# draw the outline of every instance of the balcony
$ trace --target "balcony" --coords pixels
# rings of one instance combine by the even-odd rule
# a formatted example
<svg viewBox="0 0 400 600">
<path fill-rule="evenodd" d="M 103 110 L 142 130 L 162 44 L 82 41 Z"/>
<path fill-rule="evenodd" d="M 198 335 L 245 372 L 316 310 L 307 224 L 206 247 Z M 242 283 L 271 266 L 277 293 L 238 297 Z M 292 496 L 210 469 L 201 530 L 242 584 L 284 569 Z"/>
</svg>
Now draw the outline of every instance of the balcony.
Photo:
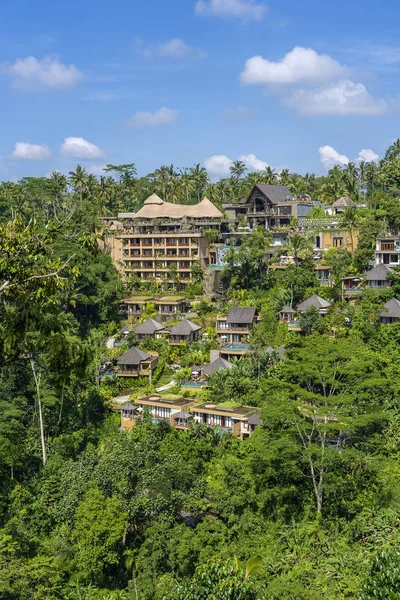
<svg viewBox="0 0 400 600">
<path fill-rule="evenodd" d="M 249 327 L 245 326 L 233 325 L 226 327 L 221 327 L 217 321 L 217 332 L 220 333 L 236 333 L 236 332 L 245 334 L 249 334 L 250 332 Z"/>
</svg>

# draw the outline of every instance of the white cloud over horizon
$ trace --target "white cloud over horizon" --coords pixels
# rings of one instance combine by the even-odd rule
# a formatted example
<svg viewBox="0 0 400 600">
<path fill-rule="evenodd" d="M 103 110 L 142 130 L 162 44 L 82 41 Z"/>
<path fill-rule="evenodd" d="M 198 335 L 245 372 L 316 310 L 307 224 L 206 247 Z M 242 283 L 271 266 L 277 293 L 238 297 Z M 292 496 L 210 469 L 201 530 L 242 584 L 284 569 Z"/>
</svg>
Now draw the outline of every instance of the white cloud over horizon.
<svg viewBox="0 0 400 600">
<path fill-rule="evenodd" d="M 4 72 L 10 76 L 13 88 L 28 91 L 58 90 L 71 88 L 78 84 L 83 78 L 83 74 L 74 64 L 66 65 L 61 62 L 58 57 L 45 56 L 41 61 L 32 56 L 21 59 L 17 59 L 12 65 L 5 66 Z"/>
<path fill-rule="evenodd" d="M 178 38 L 173 38 L 163 43 L 160 43 L 154 46 L 149 46 L 143 50 L 143 54 L 144 58 L 165 57 L 184 60 L 195 60 L 207 57 L 207 52 L 188 44 L 182 38 L 176 37 Z"/>
<path fill-rule="evenodd" d="M 45 145 L 32 144 L 24 142 L 16 142 L 14 146 L 14 150 L 9 157 L 11 160 L 30 161 L 44 161 L 49 159 L 52 155 L 51 150 Z"/>
<path fill-rule="evenodd" d="M 338 164 L 344 166 L 351 162 L 359 163 L 362 159 L 366 162 L 376 162 L 380 156 L 370 149 L 361 149 L 356 158 L 352 160 L 348 156 L 338 153 L 331 145 L 326 145 L 319 148 L 318 150 L 321 162 L 326 172 Z"/>
<path fill-rule="evenodd" d="M 225 155 L 213 155 L 204 160 L 204 166 L 212 179 L 216 179 L 222 177 L 230 177 L 230 168 L 233 164 L 234 160 Z M 270 166 L 268 163 L 257 158 L 255 154 L 240 155 L 237 160 L 244 162 L 249 172 L 261 171 Z"/>
<path fill-rule="evenodd" d="M 251 20 L 260 21 L 265 17 L 268 11 L 268 6 L 264 3 L 253 0 L 197 0 L 195 7 L 195 13 L 200 16 L 211 16 L 229 18 L 237 18 L 245 20 Z"/>
<path fill-rule="evenodd" d="M 68 157 L 84 159 L 98 159 L 104 157 L 104 153 L 99 147 L 83 138 L 79 137 L 69 137 L 65 138 L 60 148 L 60 154 L 65 157 Z"/>
<path fill-rule="evenodd" d="M 314 49 L 296 46 L 279 61 L 272 61 L 261 56 L 253 56 L 246 61 L 244 69 L 240 75 L 240 80 L 243 85 L 260 85 L 279 96 L 282 104 L 291 108 L 301 115 L 361 115 L 370 116 L 381 115 L 387 112 L 389 106 L 385 99 L 372 96 L 363 83 L 353 81 L 349 78 L 350 72 L 349 68 L 327 54 L 318 54 Z"/>
<path fill-rule="evenodd" d="M 139 111 L 127 120 L 127 125 L 138 128 L 152 127 L 156 126 L 172 124 L 176 122 L 178 115 L 178 111 L 163 107 L 153 112 L 147 111 Z"/>
<path fill-rule="evenodd" d="M 350 70 L 328 55 L 324 54 L 319 54 L 311 48 L 296 46 L 289 52 L 278 62 L 271 61 L 261 56 L 253 56 L 246 61 L 244 69 L 240 76 L 241 83 L 245 85 L 280 85 L 306 83 L 314 83 L 344 77 Z"/>
<path fill-rule="evenodd" d="M 375 98 L 371 95 L 363 84 L 354 82 L 349 80 L 343 80 L 328 87 L 313 90 L 303 89 L 296 89 L 287 97 L 282 102 L 288 106 L 295 109 L 299 114 L 306 115 L 381 115 L 385 113 L 388 107 L 386 101 L 381 98 Z"/>
</svg>

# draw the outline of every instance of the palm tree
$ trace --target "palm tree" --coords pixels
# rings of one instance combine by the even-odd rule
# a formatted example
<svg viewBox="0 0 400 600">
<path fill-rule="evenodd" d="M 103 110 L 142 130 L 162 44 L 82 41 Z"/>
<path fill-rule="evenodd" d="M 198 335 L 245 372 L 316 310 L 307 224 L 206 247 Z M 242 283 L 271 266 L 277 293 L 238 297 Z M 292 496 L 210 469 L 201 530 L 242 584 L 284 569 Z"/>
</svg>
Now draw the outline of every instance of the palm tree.
<svg viewBox="0 0 400 600">
<path fill-rule="evenodd" d="M 237 180 L 241 178 L 242 176 L 247 170 L 246 166 L 244 162 L 239 160 L 236 160 L 230 168 L 230 172 L 232 177 L 237 179 Z"/>
<path fill-rule="evenodd" d="M 189 204 L 192 196 L 195 190 L 195 184 L 193 180 L 189 174 L 186 168 L 180 171 L 180 175 L 178 187 L 179 191 L 182 195 L 186 204 Z"/>
<path fill-rule="evenodd" d="M 400 155 L 400 138 L 397 139 L 397 140 L 393 142 L 393 143 L 387 150 L 384 157 L 385 161 L 389 161 L 394 159 L 395 158 Z"/>
<path fill-rule="evenodd" d="M 265 184 L 276 184 L 278 181 L 277 173 L 276 173 L 275 169 L 269 166 L 267 166 L 262 173 L 262 182 Z"/>
<path fill-rule="evenodd" d="M 280 174 L 280 181 L 281 185 L 286 185 L 289 183 L 290 177 L 290 173 L 289 169 L 283 169 Z"/>
<path fill-rule="evenodd" d="M 357 210 L 355 206 L 346 206 L 343 212 L 343 221 L 349 230 L 350 234 L 351 244 L 351 251 L 353 257 L 354 255 L 354 250 L 353 229 L 357 226 L 358 222 L 357 214 Z"/>
<path fill-rule="evenodd" d="M 190 168 L 190 174 L 194 180 L 196 189 L 197 201 L 200 201 L 203 191 L 209 180 L 208 174 L 205 168 L 201 167 L 199 163 Z"/>
<path fill-rule="evenodd" d="M 355 163 L 350 161 L 347 164 L 343 169 L 344 172 L 349 175 L 356 179 L 358 178 L 358 169 Z"/>
<path fill-rule="evenodd" d="M 82 195 L 86 190 L 86 185 L 88 174 L 85 168 L 83 168 L 78 164 L 76 167 L 75 172 L 70 170 L 68 181 L 74 190 Z"/>
<path fill-rule="evenodd" d="M 298 233 L 293 233 L 288 239 L 286 245 L 286 250 L 294 259 L 295 265 L 298 265 L 300 256 L 307 251 L 311 249 L 311 244 L 309 240 L 305 236 Z"/>
</svg>

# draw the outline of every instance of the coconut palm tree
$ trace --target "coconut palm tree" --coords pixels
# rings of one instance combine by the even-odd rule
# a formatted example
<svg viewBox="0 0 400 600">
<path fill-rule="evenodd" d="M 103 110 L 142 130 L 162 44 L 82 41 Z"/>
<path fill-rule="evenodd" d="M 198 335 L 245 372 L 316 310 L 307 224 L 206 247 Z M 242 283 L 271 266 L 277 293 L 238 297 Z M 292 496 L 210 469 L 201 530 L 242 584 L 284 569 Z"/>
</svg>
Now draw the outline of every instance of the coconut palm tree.
<svg viewBox="0 0 400 600">
<path fill-rule="evenodd" d="M 294 258 L 295 265 L 299 265 L 299 260 L 307 251 L 311 251 L 312 247 L 311 241 L 305 236 L 298 233 L 294 233 L 289 237 L 285 246 L 287 253 Z"/>
<path fill-rule="evenodd" d="M 400 155 L 400 138 L 397 139 L 397 140 L 393 142 L 393 143 L 386 151 L 384 159 L 387 161 L 393 160 L 395 158 Z"/>
<path fill-rule="evenodd" d="M 230 169 L 229 168 L 232 178 L 238 179 L 237 180 L 241 178 L 247 170 L 246 166 L 244 162 L 239 160 L 235 160 Z"/>
<path fill-rule="evenodd" d="M 197 201 L 200 201 L 204 190 L 209 180 L 208 174 L 205 168 L 201 167 L 199 163 L 198 163 L 191 167 L 189 172 L 193 179 L 195 184 L 196 191 Z"/>
<path fill-rule="evenodd" d="M 278 177 L 276 172 L 274 168 L 267 166 L 262 173 L 262 183 L 265 184 L 277 184 L 278 180 Z"/>
<path fill-rule="evenodd" d="M 354 257 L 354 245 L 353 232 L 354 228 L 356 228 L 358 224 L 357 211 L 356 207 L 352 206 L 346 206 L 342 214 L 343 221 L 345 225 L 348 229 L 350 233 L 351 247 L 351 253 Z"/>
<path fill-rule="evenodd" d="M 78 164 L 76 167 L 75 171 L 70 171 L 69 174 L 68 181 L 72 188 L 81 195 L 86 192 L 86 186 L 88 175 L 87 171 Z"/>
</svg>

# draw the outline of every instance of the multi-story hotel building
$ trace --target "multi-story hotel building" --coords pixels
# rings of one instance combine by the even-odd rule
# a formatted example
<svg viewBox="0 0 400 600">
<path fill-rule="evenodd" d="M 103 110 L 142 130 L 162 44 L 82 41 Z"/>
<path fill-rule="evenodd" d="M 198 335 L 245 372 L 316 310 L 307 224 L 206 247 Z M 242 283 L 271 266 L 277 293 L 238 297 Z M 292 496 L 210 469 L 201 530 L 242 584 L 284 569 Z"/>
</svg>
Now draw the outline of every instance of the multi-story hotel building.
<svg viewBox="0 0 400 600">
<path fill-rule="evenodd" d="M 180 288 L 184 289 L 186 280 L 192 279 L 192 266 L 196 261 L 203 268 L 209 264 L 210 236 L 206 235 L 207 230 L 221 230 L 223 215 L 206 197 L 196 205 L 187 205 L 167 203 L 153 193 L 144 203 L 143 207 L 136 213 L 120 213 L 117 218 L 106 219 L 106 230 L 103 236 L 105 249 L 110 253 L 117 268 L 126 276 L 134 273 L 142 279 L 160 279 L 171 280 L 175 271 L 179 278 Z"/>
</svg>

